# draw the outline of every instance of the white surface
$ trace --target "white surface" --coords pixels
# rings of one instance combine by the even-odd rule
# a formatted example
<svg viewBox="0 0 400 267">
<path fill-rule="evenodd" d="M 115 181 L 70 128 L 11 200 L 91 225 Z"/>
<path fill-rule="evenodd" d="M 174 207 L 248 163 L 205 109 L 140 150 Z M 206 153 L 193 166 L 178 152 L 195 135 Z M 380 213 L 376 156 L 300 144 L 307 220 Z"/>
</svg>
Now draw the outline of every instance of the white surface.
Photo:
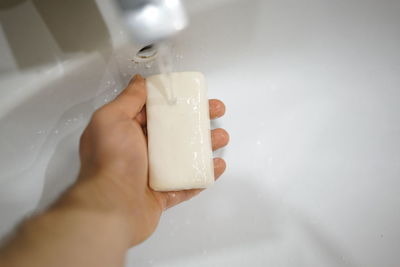
<svg viewBox="0 0 400 267">
<path fill-rule="evenodd" d="M 150 187 L 158 191 L 171 191 L 200 188 L 206 188 L 214 183 L 214 173 L 212 155 L 209 108 L 205 78 L 203 74 L 196 72 L 182 72 L 151 76 L 147 79 L 148 96 L 146 105 L 149 158 Z"/>
<path fill-rule="evenodd" d="M 231 145 L 222 152 L 228 163 L 228 169 L 222 180 L 195 199 L 165 213 L 157 231 L 149 240 L 129 253 L 127 266 L 395 266 L 399 266 L 400 224 L 400 109 L 400 2 L 396 0 L 356 0 L 340 1 L 318 0 L 242 0 L 204 1 L 188 0 L 192 14 L 190 28 L 177 40 L 174 48 L 175 70 L 195 70 L 204 72 L 208 82 L 210 97 L 224 99 L 228 108 L 226 117 L 215 123 L 228 129 L 231 135 Z M 43 207 L 74 179 L 79 166 L 77 148 L 80 133 L 94 108 L 108 101 L 126 84 L 130 75 L 139 71 L 145 75 L 156 72 L 154 67 L 137 66 L 130 61 L 134 48 L 115 49 L 124 43 L 124 32 L 120 32 L 107 1 L 98 1 L 100 10 L 96 9 L 92 1 L 65 1 L 47 8 L 54 1 L 37 0 L 25 2 L 11 9 L 0 8 L 0 90 L 0 231 L 3 235 L 23 216 L 38 207 Z"/>
</svg>

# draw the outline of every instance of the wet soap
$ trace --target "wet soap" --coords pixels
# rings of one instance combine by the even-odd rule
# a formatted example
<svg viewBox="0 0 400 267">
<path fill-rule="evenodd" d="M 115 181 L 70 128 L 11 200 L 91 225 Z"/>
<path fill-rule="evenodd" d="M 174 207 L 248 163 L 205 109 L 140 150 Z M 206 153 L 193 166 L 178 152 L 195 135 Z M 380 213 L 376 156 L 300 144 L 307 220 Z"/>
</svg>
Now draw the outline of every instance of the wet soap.
<svg viewBox="0 0 400 267">
<path fill-rule="evenodd" d="M 172 191 L 199 188 L 205 188 L 214 183 L 209 109 L 206 84 L 203 74 L 196 72 L 185 72 L 181 73 L 172 73 L 167 76 L 166 74 L 152 76 L 147 78 L 147 88 L 148 94 L 146 107 L 147 115 L 147 128 L 148 138 L 150 187 L 157 191 Z"/>
</svg>

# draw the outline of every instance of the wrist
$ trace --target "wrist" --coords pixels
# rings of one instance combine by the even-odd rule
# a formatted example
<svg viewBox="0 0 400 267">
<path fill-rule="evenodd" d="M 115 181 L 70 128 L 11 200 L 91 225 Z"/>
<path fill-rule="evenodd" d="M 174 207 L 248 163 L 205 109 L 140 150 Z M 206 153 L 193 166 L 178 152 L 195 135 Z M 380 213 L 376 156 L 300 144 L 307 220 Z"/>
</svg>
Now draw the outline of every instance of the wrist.
<svg viewBox="0 0 400 267">
<path fill-rule="evenodd" d="M 91 222 L 98 227 L 101 232 L 106 231 L 112 231 L 119 242 L 128 248 L 131 246 L 133 233 L 133 229 L 129 220 L 129 210 L 120 203 L 124 202 L 109 188 L 106 190 L 101 189 L 103 186 L 95 179 L 88 179 L 86 180 L 80 180 L 64 194 L 46 214 L 50 216 L 57 214 L 62 214 L 69 218 L 74 217 L 83 221 Z"/>
<path fill-rule="evenodd" d="M 124 178 L 118 179 L 102 174 L 95 175 L 87 176 L 80 175 L 77 183 L 68 191 L 59 200 L 54 207 L 56 209 L 76 210 L 88 214 L 96 214 L 96 216 L 106 218 L 113 218 L 114 223 L 118 225 L 119 231 L 122 231 L 130 247 L 137 245 L 142 242 L 154 231 L 156 225 L 148 222 L 159 221 L 149 217 L 148 211 L 155 210 L 156 217 L 160 216 L 162 211 L 158 204 L 149 206 L 146 200 L 149 196 L 150 190 L 144 191 L 138 190 L 138 186 L 125 182 Z"/>
</svg>

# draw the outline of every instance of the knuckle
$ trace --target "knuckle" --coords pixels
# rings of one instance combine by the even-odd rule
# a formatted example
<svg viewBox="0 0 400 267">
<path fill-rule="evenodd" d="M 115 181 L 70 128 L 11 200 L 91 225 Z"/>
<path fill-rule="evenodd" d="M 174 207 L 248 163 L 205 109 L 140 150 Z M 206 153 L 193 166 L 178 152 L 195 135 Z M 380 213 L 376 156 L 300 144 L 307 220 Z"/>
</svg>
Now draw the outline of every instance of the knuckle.
<svg viewBox="0 0 400 267">
<path fill-rule="evenodd" d="M 94 112 L 92 117 L 92 121 L 100 119 L 103 117 L 106 110 L 103 106 L 102 108 L 100 108 Z"/>
<path fill-rule="evenodd" d="M 91 120 L 89 124 L 89 127 L 97 126 L 98 125 L 105 121 L 107 117 L 109 117 L 110 112 L 110 108 L 106 106 L 104 106 L 95 111 L 92 116 Z"/>
<path fill-rule="evenodd" d="M 82 144 L 84 144 L 88 138 L 88 129 L 86 128 L 83 132 L 81 136 L 80 137 L 80 144 L 82 147 Z"/>
</svg>

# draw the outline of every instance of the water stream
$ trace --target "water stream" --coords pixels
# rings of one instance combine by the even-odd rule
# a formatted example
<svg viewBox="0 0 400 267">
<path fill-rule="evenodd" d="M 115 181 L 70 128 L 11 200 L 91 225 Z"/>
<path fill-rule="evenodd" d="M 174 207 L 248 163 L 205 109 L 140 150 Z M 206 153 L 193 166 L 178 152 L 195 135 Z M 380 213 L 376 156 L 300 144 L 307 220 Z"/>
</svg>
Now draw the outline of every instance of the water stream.
<svg viewBox="0 0 400 267">
<path fill-rule="evenodd" d="M 177 98 L 175 93 L 173 81 L 172 77 L 173 59 L 171 46 L 166 43 L 161 43 L 157 45 L 158 53 L 157 63 L 159 71 L 162 76 L 162 81 L 167 93 L 167 100 L 170 105 L 176 104 L 177 102 Z"/>
</svg>

